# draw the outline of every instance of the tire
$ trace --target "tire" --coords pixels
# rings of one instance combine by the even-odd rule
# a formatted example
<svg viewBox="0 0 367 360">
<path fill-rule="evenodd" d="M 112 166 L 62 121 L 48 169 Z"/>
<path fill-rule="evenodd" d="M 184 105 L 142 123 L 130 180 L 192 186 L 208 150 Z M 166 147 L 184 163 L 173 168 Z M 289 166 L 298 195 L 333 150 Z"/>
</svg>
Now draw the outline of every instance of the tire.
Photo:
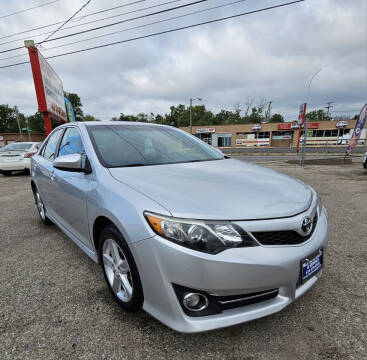
<svg viewBox="0 0 367 360">
<path fill-rule="evenodd" d="M 48 225 L 53 225 L 53 222 L 47 217 L 46 213 L 46 209 L 44 205 L 38 190 L 36 187 L 34 190 L 34 196 L 37 208 L 40 218 L 44 225 L 50 226 Z"/>
<path fill-rule="evenodd" d="M 2 174 L 5 176 L 10 176 L 12 172 L 13 171 L 2 171 Z"/>
<path fill-rule="evenodd" d="M 141 309 L 143 304 L 144 298 L 141 282 L 137 267 L 132 254 L 126 242 L 117 228 L 113 225 L 109 225 L 102 230 L 99 240 L 99 257 L 105 279 L 112 294 L 119 305 L 126 310 L 131 312 L 135 312 Z"/>
</svg>

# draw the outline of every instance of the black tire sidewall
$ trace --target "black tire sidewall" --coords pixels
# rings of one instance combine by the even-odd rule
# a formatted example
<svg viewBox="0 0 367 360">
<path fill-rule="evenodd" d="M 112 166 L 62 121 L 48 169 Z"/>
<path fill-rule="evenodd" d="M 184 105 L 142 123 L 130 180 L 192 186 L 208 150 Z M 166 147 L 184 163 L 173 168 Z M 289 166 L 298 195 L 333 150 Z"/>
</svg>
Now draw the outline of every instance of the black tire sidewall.
<svg viewBox="0 0 367 360">
<path fill-rule="evenodd" d="M 99 259 L 106 282 L 117 303 L 127 311 L 135 312 L 141 309 L 143 304 L 144 299 L 142 286 L 138 270 L 133 256 L 125 240 L 117 228 L 113 225 L 109 225 L 105 227 L 101 233 L 99 240 Z M 131 300 L 127 302 L 124 302 L 118 298 L 112 289 L 108 280 L 105 270 L 103 262 L 103 245 L 105 240 L 112 239 L 116 241 L 119 245 L 124 254 L 129 266 L 131 274 L 133 285 L 133 294 Z"/>
</svg>

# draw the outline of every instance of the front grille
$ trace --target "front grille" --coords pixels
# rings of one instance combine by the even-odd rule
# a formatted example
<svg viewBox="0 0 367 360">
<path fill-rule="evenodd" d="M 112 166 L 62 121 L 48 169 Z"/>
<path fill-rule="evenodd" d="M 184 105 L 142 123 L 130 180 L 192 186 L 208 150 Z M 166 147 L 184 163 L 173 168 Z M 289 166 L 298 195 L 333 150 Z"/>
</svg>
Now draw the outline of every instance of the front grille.
<svg viewBox="0 0 367 360">
<path fill-rule="evenodd" d="M 212 296 L 217 302 L 218 306 L 221 310 L 225 310 L 235 308 L 242 306 L 258 303 L 263 301 L 268 300 L 277 296 L 279 292 L 279 289 L 272 289 L 264 291 L 242 295 L 226 296 Z"/>
<path fill-rule="evenodd" d="M 310 234 L 306 236 L 301 235 L 295 231 L 291 230 L 281 231 L 253 232 L 252 234 L 257 240 L 261 245 L 295 245 L 300 244 L 308 240 L 312 235 L 316 227 L 318 219 L 317 212 L 312 220 L 313 224 L 312 230 Z"/>
</svg>

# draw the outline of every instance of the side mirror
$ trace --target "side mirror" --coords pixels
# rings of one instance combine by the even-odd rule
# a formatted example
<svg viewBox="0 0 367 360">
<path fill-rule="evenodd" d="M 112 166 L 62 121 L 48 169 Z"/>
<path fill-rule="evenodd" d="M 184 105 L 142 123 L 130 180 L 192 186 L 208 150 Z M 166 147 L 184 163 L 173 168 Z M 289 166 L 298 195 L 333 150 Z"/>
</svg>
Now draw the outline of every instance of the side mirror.
<svg viewBox="0 0 367 360">
<path fill-rule="evenodd" d="M 88 174 L 92 172 L 91 167 L 88 159 L 86 155 L 84 153 L 83 155 L 79 154 L 70 154 L 68 155 L 63 155 L 58 157 L 54 160 L 53 165 L 56 169 L 67 171 L 76 172 L 82 172 Z"/>
</svg>

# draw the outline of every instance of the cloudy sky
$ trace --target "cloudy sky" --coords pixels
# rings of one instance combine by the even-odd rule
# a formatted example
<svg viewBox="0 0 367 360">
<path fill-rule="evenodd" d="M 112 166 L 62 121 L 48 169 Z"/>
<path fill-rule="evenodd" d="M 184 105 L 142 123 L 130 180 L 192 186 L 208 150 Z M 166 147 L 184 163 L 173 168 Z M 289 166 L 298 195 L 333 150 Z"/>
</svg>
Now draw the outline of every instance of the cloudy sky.
<svg viewBox="0 0 367 360">
<path fill-rule="evenodd" d="M 296 118 L 299 104 L 305 101 L 308 80 L 319 68 L 323 69 L 313 81 L 310 94 L 309 109 L 323 108 L 329 100 L 334 102 L 333 115 L 356 115 L 367 100 L 367 0 L 308 0 L 297 4 L 185 30 L 52 59 L 48 61 L 62 79 L 65 91 L 78 93 L 82 100 L 84 113 L 106 120 L 121 114 L 145 112 L 167 113 L 171 104 L 188 104 L 190 97 L 201 97 L 205 105 L 217 113 L 221 108 L 233 110 L 237 103 L 242 109 L 250 98 L 256 106 L 261 102 L 273 101 L 273 112 L 282 113 L 288 121 Z M 232 4 L 236 0 L 208 0 L 191 6 L 110 26 L 61 39 L 43 43 L 41 51 L 45 57 L 132 38 L 276 5 L 290 0 L 245 0 Z M 2 52 L 23 45 L 23 39 L 43 40 L 57 25 L 19 34 L 27 30 L 66 20 L 88 0 L 58 0 L 50 4 L 9 16 L 15 12 L 51 2 L 53 0 L 0 0 L 0 66 L 27 61 L 26 49 Z M 69 23 L 51 39 L 193 2 L 194 0 L 93 0 Z M 30 64 L 0 69 L 0 104 L 18 105 L 21 112 L 31 114 L 37 110 L 37 106 Z M 94 15 L 89 14 L 117 7 Z M 180 18 L 168 19 L 187 14 L 192 14 Z M 190 13 L 210 9 L 196 14 Z"/>
</svg>

